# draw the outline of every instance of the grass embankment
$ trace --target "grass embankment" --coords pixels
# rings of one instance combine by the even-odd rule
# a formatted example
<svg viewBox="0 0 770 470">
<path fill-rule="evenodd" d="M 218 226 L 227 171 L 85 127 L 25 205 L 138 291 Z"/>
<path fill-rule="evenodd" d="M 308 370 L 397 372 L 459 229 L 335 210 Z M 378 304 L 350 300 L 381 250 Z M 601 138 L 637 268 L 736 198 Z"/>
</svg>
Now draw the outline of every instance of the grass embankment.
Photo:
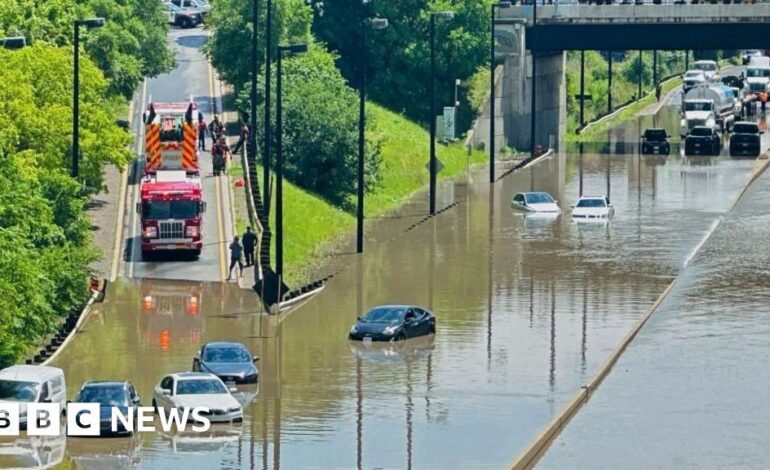
<svg viewBox="0 0 770 470">
<path fill-rule="evenodd" d="M 381 175 L 383 183 L 373 191 L 366 194 L 365 212 L 367 219 L 393 210 L 404 204 L 417 192 L 428 184 L 429 178 L 426 166 L 429 156 L 429 136 L 425 129 L 401 116 L 370 102 L 367 108 L 367 118 L 376 121 L 378 129 L 383 135 Z M 321 198 L 285 181 L 284 186 L 284 270 L 287 274 L 287 281 L 293 285 L 307 280 L 308 275 L 321 264 L 323 255 L 327 253 L 355 228 L 355 213 L 346 212 Z M 469 156 L 462 143 L 455 143 L 448 146 L 437 145 L 437 155 L 444 166 L 438 178 L 448 178 L 460 174 L 470 165 L 486 162 L 487 158 L 483 152 L 475 151 Z M 273 210 L 271 216 L 271 226 L 275 226 Z"/>
</svg>

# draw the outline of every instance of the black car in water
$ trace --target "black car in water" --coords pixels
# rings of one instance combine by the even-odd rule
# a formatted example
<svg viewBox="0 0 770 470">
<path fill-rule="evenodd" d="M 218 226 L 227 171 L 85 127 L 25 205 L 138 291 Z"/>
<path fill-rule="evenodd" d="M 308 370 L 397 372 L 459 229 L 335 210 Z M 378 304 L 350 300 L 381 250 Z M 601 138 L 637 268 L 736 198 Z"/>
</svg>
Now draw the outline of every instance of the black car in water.
<svg viewBox="0 0 770 470">
<path fill-rule="evenodd" d="M 374 308 L 363 317 L 359 317 L 358 322 L 350 329 L 349 339 L 354 340 L 389 341 L 398 341 L 406 339 L 436 333 L 436 320 L 434 315 L 429 311 L 416 306 L 400 305 L 388 305 Z"/>
<path fill-rule="evenodd" d="M 100 407 L 100 436 L 117 435 L 132 435 L 133 431 L 126 428 L 121 420 L 117 418 L 115 430 L 112 426 L 112 412 L 115 408 L 124 416 L 128 415 L 130 408 L 134 414 L 134 423 L 138 422 L 136 418 L 137 408 L 140 404 L 140 398 L 131 382 L 107 381 L 90 381 L 84 383 L 74 402 L 79 403 L 98 403 Z"/>
<path fill-rule="evenodd" d="M 718 156 L 721 151 L 721 138 L 718 132 L 714 128 L 703 126 L 695 126 L 685 138 L 685 155 L 699 155 Z"/>
<path fill-rule="evenodd" d="M 259 360 L 257 356 L 253 356 L 243 344 L 235 342 L 213 342 L 204 344 L 193 360 L 192 368 L 193 372 L 207 372 L 215 375 L 226 383 L 246 384 L 257 383 L 259 373 L 255 363 Z"/>
<path fill-rule="evenodd" d="M 670 144 L 669 137 L 664 129 L 646 129 L 641 138 L 641 152 L 643 155 L 658 154 L 669 155 L 670 151 Z"/>
<path fill-rule="evenodd" d="M 729 144 L 730 156 L 746 156 L 755 157 L 759 156 L 761 147 L 761 140 L 760 136 L 762 132 L 760 130 L 758 124 L 750 122 L 738 122 L 734 124 L 732 133 Z"/>
</svg>

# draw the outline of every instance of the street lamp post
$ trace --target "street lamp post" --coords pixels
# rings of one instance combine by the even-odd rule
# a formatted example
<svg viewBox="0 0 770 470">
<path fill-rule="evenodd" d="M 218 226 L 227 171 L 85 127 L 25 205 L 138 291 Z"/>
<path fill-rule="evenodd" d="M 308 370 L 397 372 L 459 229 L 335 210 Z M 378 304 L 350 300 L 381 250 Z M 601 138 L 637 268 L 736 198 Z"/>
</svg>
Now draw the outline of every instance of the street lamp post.
<svg viewBox="0 0 770 470">
<path fill-rule="evenodd" d="M 276 111 L 277 154 L 276 171 L 276 254 L 276 273 L 281 281 L 282 279 L 283 265 L 283 205 L 282 194 L 283 172 L 283 148 L 282 137 L 283 131 L 282 112 L 282 60 L 284 53 L 291 55 L 303 53 L 307 51 L 307 44 L 278 45 L 277 63 L 276 92 L 277 96 Z"/>
<path fill-rule="evenodd" d="M 264 193 L 269 196 L 269 188 L 267 182 L 269 178 L 269 167 L 271 159 L 271 134 L 270 130 L 271 124 L 270 120 L 271 98 L 271 88 L 272 34 L 272 0 L 267 0 L 266 7 L 266 33 L 265 42 L 266 46 L 265 59 L 265 101 L 264 106 L 265 110 L 264 117 L 264 133 L 263 166 L 265 173 Z M 265 200 L 267 204 L 267 212 L 269 215 L 269 200 L 266 195 Z"/>
<path fill-rule="evenodd" d="M 496 90 L 495 77 L 495 67 L 496 63 L 495 54 L 495 38 L 494 34 L 495 28 L 495 13 L 496 9 L 501 9 L 508 8 L 512 5 L 510 1 L 502 1 L 491 5 L 490 26 L 491 30 L 490 47 L 490 92 L 489 105 L 490 123 L 489 127 L 490 131 L 489 139 L 490 161 L 490 183 L 494 183 L 495 179 L 495 154 L 496 150 L 495 139 L 495 94 Z"/>
<path fill-rule="evenodd" d="M 435 26 L 436 18 L 447 19 L 452 19 L 454 16 L 454 12 L 448 11 L 442 11 L 438 12 L 432 12 L 430 16 L 430 84 L 429 88 L 430 100 L 430 152 L 429 171 L 430 175 L 429 200 L 429 209 L 430 215 L 436 214 L 436 176 L 437 170 L 435 141 L 436 137 L 436 115 L 435 108 L 436 104 L 435 89 Z"/>
<path fill-rule="evenodd" d="M 361 75 L 359 89 L 358 153 L 357 184 L 357 253 L 363 253 L 364 215 L 364 198 L 365 182 L 364 178 L 365 158 L 365 110 L 366 88 L 367 77 L 366 72 L 368 61 L 368 47 L 366 39 L 366 33 L 368 28 L 379 30 L 384 29 L 388 27 L 388 20 L 384 18 L 368 18 L 362 22 L 361 29 Z"/>
<path fill-rule="evenodd" d="M 79 160 L 80 156 L 79 141 L 79 59 L 80 37 L 80 26 L 90 29 L 103 27 L 105 23 L 105 19 L 100 17 L 80 20 L 74 20 L 74 51 L 73 94 L 72 119 L 73 123 L 72 140 L 71 171 L 71 176 L 76 179 L 79 175 Z"/>
<path fill-rule="evenodd" d="M 22 48 L 26 46 L 26 41 L 25 37 L 21 36 L 17 36 L 13 37 L 7 37 L 0 39 L 0 43 L 4 49 L 18 49 Z"/>
<path fill-rule="evenodd" d="M 250 146 L 254 157 L 253 162 L 256 168 L 257 146 L 257 91 L 258 69 L 258 30 L 259 8 L 259 0 L 252 0 L 252 26 L 251 49 L 251 79 L 250 102 L 250 130 L 249 134 Z M 269 191 L 269 156 L 265 153 L 263 157 L 263 197 L 262 201 L 266 217 L 270 208 Z M 264 223 L 268 223 L 269 219 L 267 216 Z"/>
<path fill-rule="evenodd" d="M 536 53 L 533 46 L 531 49 L 531 77 L 531 106 L 530 129 L 530 157 L 534 159 L 536 152 L 536 101 L 537 94 L 536 63 Z M 532 32 L 534 33 L 537 22 L 537 0 L 534 0 L 533 5 L 533 11 Z"/>
</svg>

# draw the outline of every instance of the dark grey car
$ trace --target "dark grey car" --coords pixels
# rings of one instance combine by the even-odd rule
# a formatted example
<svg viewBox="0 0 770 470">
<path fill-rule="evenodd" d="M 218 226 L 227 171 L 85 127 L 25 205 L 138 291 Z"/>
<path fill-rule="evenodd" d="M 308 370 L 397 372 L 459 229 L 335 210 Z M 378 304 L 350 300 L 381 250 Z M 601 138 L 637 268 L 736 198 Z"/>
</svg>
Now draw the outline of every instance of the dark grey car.
<svg viewBox="0 0 770 470">
<path fill-rule="evenodd" d="M 255 363 L 259 360 L 257 356 L 253 356 L 243 344 L 235 342 L 214 342 L 204 344 L 193 360 L 192 370 L 196 372 L 206 372 L 214 374 L 226 383 L 234 383 L 238 384 L 257 383 L 258 379 L 258 370 Z"/>
</svg>

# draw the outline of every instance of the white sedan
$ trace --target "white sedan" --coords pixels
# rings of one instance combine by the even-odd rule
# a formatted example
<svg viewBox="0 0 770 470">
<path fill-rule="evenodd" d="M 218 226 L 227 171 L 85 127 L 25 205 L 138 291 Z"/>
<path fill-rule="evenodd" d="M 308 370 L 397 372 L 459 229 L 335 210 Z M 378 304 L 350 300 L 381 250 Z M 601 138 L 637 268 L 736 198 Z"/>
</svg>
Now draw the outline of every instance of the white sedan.
<svg viewBox="0 0 770 470">
<path fill-rule="evenodd" d="M 556 202 L 548 192 L 525 192 L 516 194 L 512 201 L 512 208 L 531 213 L 544 213 L 557 214 L 561 212 Z"/>
<path fill-rule="evenodd" d="M 210 373 L 194 372 L 183 372 L 169 375 L 163 378 L 154 390 L 152 403 L 153 407 L 169 410 L 173 408 L 186 408 L 205 407 L 209 409 L 208 413 L 201 414 L 212 422 L 240 422 L 243 418 L 243 410 L 242 406 L 231 393 L 234 389 L 228 389 L 218 377 Z"/>
<path fill-rule="evenodd" d="M 572 216 L 574 220 L 586 220 L 607 219 L 614 214 L 614 209 L 607 196 L 582 196 L 573 207 Z"/>
</svg>

